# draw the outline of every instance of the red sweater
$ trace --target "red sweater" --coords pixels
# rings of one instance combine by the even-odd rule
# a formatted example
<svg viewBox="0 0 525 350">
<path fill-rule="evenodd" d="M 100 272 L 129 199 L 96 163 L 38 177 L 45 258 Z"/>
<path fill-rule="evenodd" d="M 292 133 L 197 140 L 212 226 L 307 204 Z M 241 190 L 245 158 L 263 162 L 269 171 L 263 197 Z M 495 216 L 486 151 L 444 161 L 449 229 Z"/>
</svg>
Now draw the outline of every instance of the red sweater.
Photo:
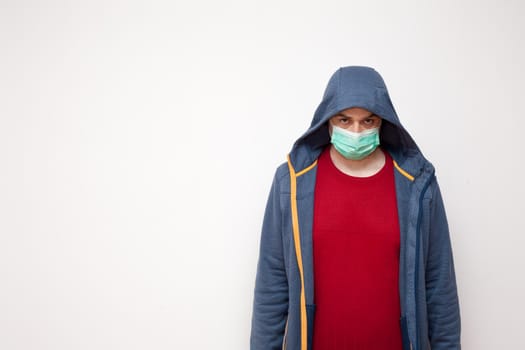
<svg viewBox="0 0 525 350">
<path fill-rule="evenodd" d="M 386 153 L 385 166 L 373 176 L 364 178 L 345 175 L 332 164 L 328 146 L 319 157 L 315 191 L 313 237 L 314 269 L 314 292 L 316 308 L 313 337 L 313 350 L 402 350 L 402 345 L 399 321 L 400 315 L 400 301 L 398 283 L 400 238 L 392 158 Z"/>
</svg>

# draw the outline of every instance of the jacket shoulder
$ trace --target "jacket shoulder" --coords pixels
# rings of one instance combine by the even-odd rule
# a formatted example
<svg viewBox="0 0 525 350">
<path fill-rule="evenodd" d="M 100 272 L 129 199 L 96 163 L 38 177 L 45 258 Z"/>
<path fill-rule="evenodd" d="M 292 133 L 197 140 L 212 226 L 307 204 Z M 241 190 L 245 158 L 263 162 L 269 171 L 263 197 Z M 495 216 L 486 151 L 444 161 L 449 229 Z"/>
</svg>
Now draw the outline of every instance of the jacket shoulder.
<svg viewBox="0 0 525 350">
<path fill-rule="evenodd" d="M 288 164 L 287 162 L 284 162 L 278 166 L 275 172 L 273 181 L 274 183 L 274 187 L 276 187 L 280 193 L 289 193 L 290 191 L 290 173 L 289 169 Z"/>
<path fill-rule="evenodd" d="M 282 180 L 282 178 L 287 177 L 289 177 L 289 170 L 288 163 L 286 162 L 282 162 L 277 168 L 275 172 L 275 178 L 278 180 Z"/>
</svg>

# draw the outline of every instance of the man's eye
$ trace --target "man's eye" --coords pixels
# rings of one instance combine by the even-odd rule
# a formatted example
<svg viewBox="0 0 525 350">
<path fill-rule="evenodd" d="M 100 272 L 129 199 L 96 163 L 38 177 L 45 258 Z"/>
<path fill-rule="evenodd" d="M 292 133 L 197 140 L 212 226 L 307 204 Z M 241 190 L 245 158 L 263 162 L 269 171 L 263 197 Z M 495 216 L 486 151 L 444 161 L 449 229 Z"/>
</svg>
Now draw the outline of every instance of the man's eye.
<svg viewBox="0 0 525 350">
<path fill-rule="evenodd" d="M 340 118 L 340 122 L 343 123 L 347 123 L 348 121 L 348 119 L 346 118 Z"/>
</svg>

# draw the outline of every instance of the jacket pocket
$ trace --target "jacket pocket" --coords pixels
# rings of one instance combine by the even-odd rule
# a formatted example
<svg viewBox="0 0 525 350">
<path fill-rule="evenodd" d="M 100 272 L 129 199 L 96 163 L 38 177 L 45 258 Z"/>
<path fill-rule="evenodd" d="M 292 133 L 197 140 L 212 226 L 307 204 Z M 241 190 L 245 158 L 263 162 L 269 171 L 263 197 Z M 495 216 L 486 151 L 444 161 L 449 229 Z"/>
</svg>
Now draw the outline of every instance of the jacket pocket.
<svg viewBox="0 0 525 350">
<path fill-rule="evenodd" d="M 307 318 L 307 350 L 311 350 L 313 345 L 313 336 L 315 308 L 315 304 L 307 304 L 306 306 Z"/>
<path fill-rule="evenodd" d="M 408 326 L 406 316 L 402 316 L 400 319 L 400 323 L 402 340 L 403 350 L 412 350 L 412 346 L 409 338 L 408 331 Z"/>
</svg>

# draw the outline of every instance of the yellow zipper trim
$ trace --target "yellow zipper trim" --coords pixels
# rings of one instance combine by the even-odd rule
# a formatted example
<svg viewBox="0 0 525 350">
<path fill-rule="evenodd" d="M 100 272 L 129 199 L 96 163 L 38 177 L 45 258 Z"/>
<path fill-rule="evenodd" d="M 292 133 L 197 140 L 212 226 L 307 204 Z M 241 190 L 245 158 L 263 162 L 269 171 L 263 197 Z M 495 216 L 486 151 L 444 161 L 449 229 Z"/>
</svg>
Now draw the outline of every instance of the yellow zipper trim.
<svg viewBox="0 0 525 350">
<path fill-rule="evenodd" d="M 414 176 L 411 175 L 400 167 L 394 159 L 393 162 L 393 163 L 396 169 L 403 175 L 411 181 L 414 181 Z"/>
<path fill-rule="evenodd" d="M 317 165 L 317 160 L 315 160 L 311 165 L 297 173 L 296 172 L 296 177 L 298 177 L 309 171 L 314 167 Z"/>
<path fill-rule="evenodd" d="M 296 180 L 298 175 L 296 174 L 291 162 L 289 154 L 288 156 L 288 164 L 290 175 L 290 179 L 291 195 L 290 199 L 291 203 L 292 219 L 293 233 L 296 256 L 300 275 L 301 282 L 300 305 L 301 329 L 301 350 L 307 350 L 307 324 L 306 303 L 305 296 L 304 277 L 302 257 L 300 241 L 300 236 L 298 220 L 298 216 L 296 196 L 297 186 Z M 309 167 L 299 173 L 304 174 L 306 169 L 311 170 L 312 166 Z"/>
</svg>

